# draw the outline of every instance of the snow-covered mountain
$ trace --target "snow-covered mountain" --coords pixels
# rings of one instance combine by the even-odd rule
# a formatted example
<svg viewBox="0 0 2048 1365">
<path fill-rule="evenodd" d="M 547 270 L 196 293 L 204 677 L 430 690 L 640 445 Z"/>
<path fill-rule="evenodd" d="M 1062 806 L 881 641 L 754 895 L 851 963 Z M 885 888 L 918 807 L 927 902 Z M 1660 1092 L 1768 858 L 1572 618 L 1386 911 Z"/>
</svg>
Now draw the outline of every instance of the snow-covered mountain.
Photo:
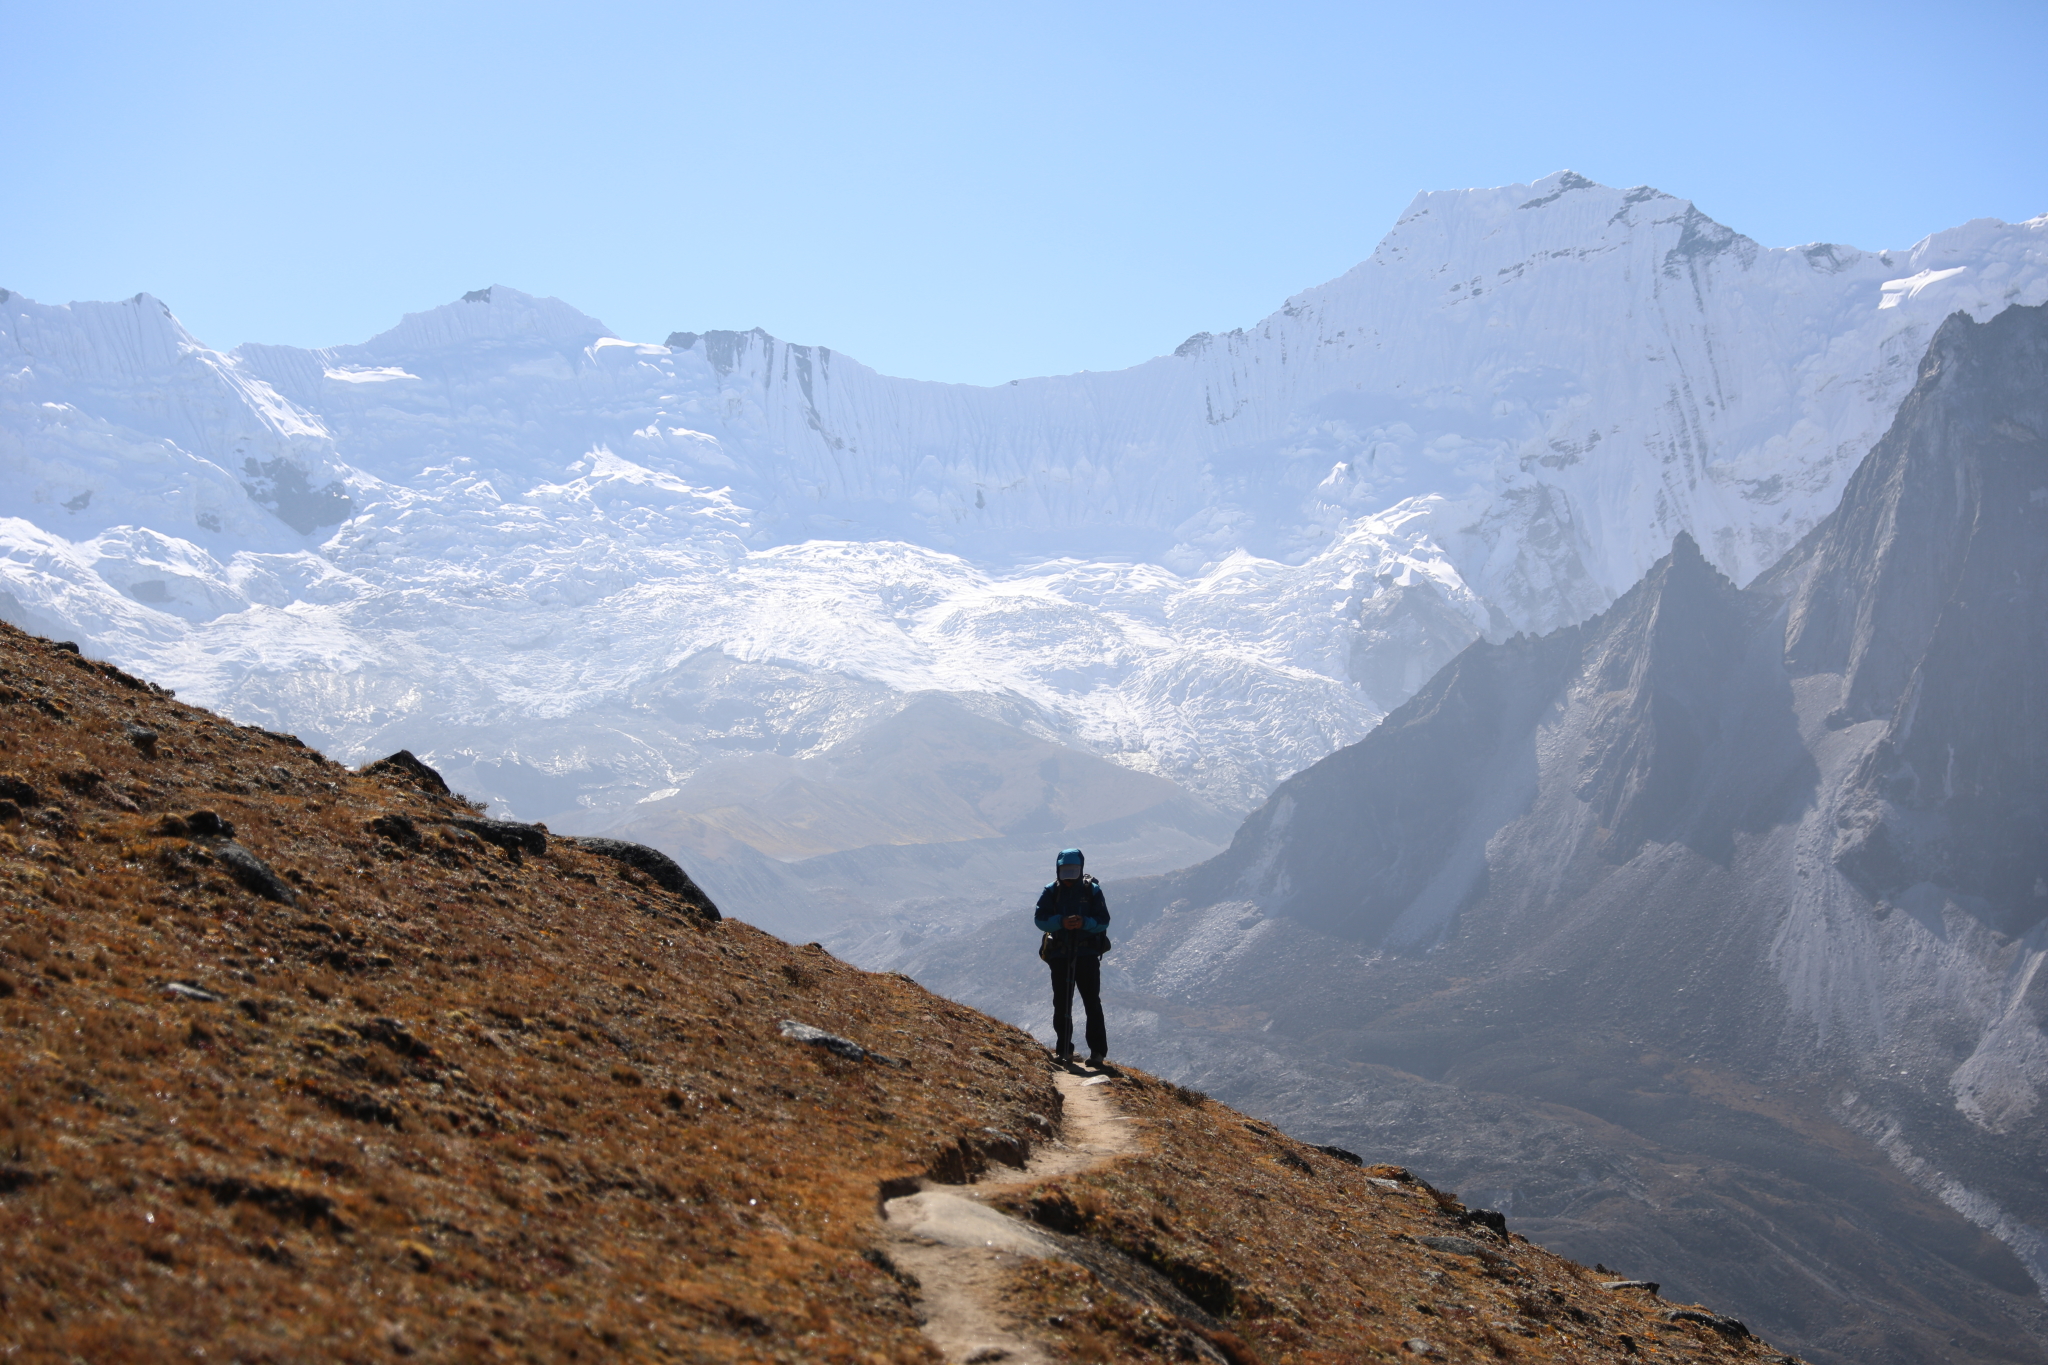
<svg viewBox="0 0 2048 1365">
<path fill-rule="evenodd" d="M 2048 220 L 1970 223 L 1895 254 L 1828 245 L 1768 250 L 1657 190 L 1610 190 L 1565 172 L 1525 186 L 1421 195 L 1367 261 L 1247 330 L 1197 338 L 1134 369 L 971 387 L 886 378 L 839 354 L 754 333 L 675 333 L 663 345 L 626 340 L 565 304 L 492 287 L 419 315 L 357 347 L 206 349 L 153 298 L 56 307 L 0 296 L 0 613 L 143 671 L 204 702 L 356 755 L 413 746 L 509 813 L 594 825 L 692 800 L 706 773 L 774 761 L 816 764 L 926 692 L 946 693 L 986 721 L 1168 779 L 1227 814 L 1249 809 L 1281 778 L 1364 733 L 1475 635 L 1550 628 L 1606 607 L 1684 529 L 1738 582 L 1767 565 L 1832 507 L 1855 459 L 1880 434 L 1941 317 L 2048 299 Z M 847 847 L 864 836 L 857 821 L 806 846 Z"/>
<path fill-rule="evenodd" d="M 1472 644 L 1366 738 L 1284 781 L 1217 858 L 1174 873 L 1109 885 L 1117 948 L 1105 965 L 1114 1055 L 1224 1097 L 1303 1136 L 1402 1162 L 1512 1216 L 1526 1236 L 1724 1306 L 1807 1359 L 1837 1365 L 2048 1360 L 2048 826 L 2048 308 L 2010 308 L 1982 326 L 1954 316 L 1937 331 L 1913 391 L 1823 524 L 1745 590 L 1714 571 L 1688 536 L 1604 614 L 1546 635 Z M 919 940 L 876 924 L 863 956 L 1047 1034 L 1048 998 L 1030 924 L 1016 911 L 968 933 Z"/>
</svg>

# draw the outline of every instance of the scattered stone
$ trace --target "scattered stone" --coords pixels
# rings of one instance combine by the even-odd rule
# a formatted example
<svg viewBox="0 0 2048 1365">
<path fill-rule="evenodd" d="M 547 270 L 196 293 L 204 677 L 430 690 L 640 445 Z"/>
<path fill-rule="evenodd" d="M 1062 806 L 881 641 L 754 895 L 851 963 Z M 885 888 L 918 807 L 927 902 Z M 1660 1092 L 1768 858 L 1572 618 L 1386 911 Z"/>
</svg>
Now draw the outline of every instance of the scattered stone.
<svg viewBox="0 0 2048 1365">
<path fill-rule="evenodd" d="M 69 641 L 54 642 L 52 647 L 56 650 L 75 655 L 81 654 L 79 645 L 75 642 Z"/>
<path fill-rule="evenodd" d="M 1365 1164 L 1359 1155 L 1341 1147 L 1330 1145 L 1316 1145 L 1314 1149 L 1326 1155 L 1350 1165 L 1361 1167 Z"/>
<path fill-rule="evenodd" d="M 396 777 L 432 795 L 447 796 L 452 794 L 444 779 L 437 771 L 416 757 L 411 751 L 402 749 L 357 770 L 364 775 L 376 775 Z"/>
<path fill-rule="evenodd" d="M 545 854 L 547 849 L 547 833 L 541 825 L 516 822 L 464 817 L 451 819 L 447 823 L 470 832 L 479 838 L 515 854 L 528 853 L 538 856 Z"/>
<path fill-rule="evenodd" d="M 781 1036 L 796 1041 L 818 1045 L 835 1054 L 850 1060 L 859 1061 L 870 1055 L 865 1048 L 851 1040 L 794 1020 L 784 1019 L 779 1026 Z"/>
<path fill-rule="evenodd" d="M 791 1040 L 810 1043 L 824 1047 L 838 1055 L 853 1060 L 867 1060 L 892 1067 L 907 1068 L 912 1064 L 907 1060 L 890 1056 L 865 1048 L 851 1040 L 794 1020 L 786 1019 L 780 1022 L 780 1035 Z"/>
<path fill-rule="evenodd" d="M 104 774 L 95 769 L 86 768 L 64 770 L 59 775 L 59 783 L 68 790 L 79 795 L 88 795 L 96 792 L 104 780 Z"/>
<path fill-rule="evenodd" d="M 1504 1240 L 1508 1239 L 1509 1235 L 1505 1215 L 1499 1211 L 1486 1209 L 1471 1209 L 1462 1214 L 1460 1220 L 1469 1226 L 1486 1228 Z"/>
<path fill-rule="evenodd" d="M 1432 1343 L 1424 1338 L 1410 1338 L 1403 1342 L 1404 1349 L 1414 1354 L 1426 1356 L 1437 1354 L 1439 1349 Z"/>
<path fill-rule="evenodd" d="M 150 728 L 131 722 L 124 724 L 124 734 L 129 741 L 144 757 L 152 759 L 157 757 L 158 732 Z"/>
<path fill-rule="evenodd" d="M 248 1202 L 264 1208 L 282 1219 L 309 1227 L 322 1227 L 347 1232 L 349 1225 L 342 1220 L 332 1197 L 318 1190 L 289 1183 L 278 1183 L 227 1176 L 186 1176 L 184 1184 L 209 1192 L 220 1205 Z"/>
<path fill-rule="evenodd" d="M 1281 1146 L 1275 1150 L 1274 1155 L 1280 1163 L 1302 1174 L 1315 1175 L 1314 1166 L 1289 1147 Z"/>
<path fill-rule="evenodd" d="M 1702 1310 L 1690 1309 L 1676 1309 L 1666 1315 L 1669 1320 L 1675 1322 L 1689 1322 L 1709 1327 L 1727 1337 L 1738 1340 L 1748 1338 L 1751 1334 L 1745 1324 L 1734 1318 Z"/>
<path fill-rule="evenodd" d="M 1022 1169 L 1029 1163 L 1030 1143 L 991 1127 L 985 1127 L 980 1130 L 983 1139 L 982 1148 L 987 1155 L 1008 1165 Z"/>
<path fill-rule="evenodd" d="M 717 921 L 722 917 L 716 906 L 673 859 L 655 849 L 640 844 L 604 838 L 581 838 L 574 841 L 578 848 L 621 863 L 640 871 L 662 888 L 697 905 L 710 920 Z"/>
<path fill-rule="evenodd" d="M 69 812 L 63 808 L 52 806 L 35 813 L 35 822 L 46 830 L 54 837 L 62 839 L 70 839 L 77 836 L 77 827 Z"/>
<path fill-rule="evenodd" d="M 929 1158 L 925 1171 L 926 1179 L 937 1184 L 958 1186 L 968 1184 L 997 1163 L 1022 1169 L 1028 1164 L 1031 1145 L 999 1130 L 985 1127 L 960 1134 L 953 1142 L 936 1150 Z"/>
<path fill-rule="evenodd" d="M 16 774 L 0 774 L 0 797 L 10 800 L 24 807 L 30 807 L 40 804 L 42 797 L 35 787 Z"/>
<path fill-rule="evenodd" d="M 373 1095 L 330 1090 L 313 1083 L 306 1083 L 301 1088 L 307 1096 L 336 1113 L 355 1120 L 377 1124 L 384 1127 L 403 1130 L 403 1116 L 396 1108 Z"/>
<path fill-rule="evenodd" d="M 401 847 L 415 851 L 421 847 L 421 836 L 415 823 L 407 816 L 397 813 L 386 813 L 364 823 L 365 827 L 374 834 L 380 836 Z"/>
<path fill-rule="evenodd" d="M 235 832 L 234 825 L 211 810 L 198 810 L 190 813 L 183 818 L 181 832 L 195 838 L 211 838 L 232 839 Z M 167 817 L 160 827 L 166 829 L 177 821 L 175 817 Z"/>
<path fill-rule="evenodd" d="M 438 1055 L 432 1047 L 414 1034 L 406 1025 L 395 1019 L 379 1017 L 367 1021 L 348 1024 L 348 1029 L 366 1040 L 383 1045 L 399 1055 L 415 1059 L 433 1059 Z"/>
<path fill-rule="evenodd" d="M 164 988 L 169 995 L 177 998 L 199 1002 L 214 1003 L 220 1002 L 225 997 L 198 986 L 182 982 L 167 982 Z"/>
<path fill-rule="evenodd" d="M 296 904 L 299 893 L 251 851 L 229 840 L 213 848 L 213 854 L 245 888 L 268 899 L 286 904 Z"/>
<path fill-rule="evenodd" d="M 1645 1290 L 1653 1297 L 1657 1295 L 1661 1287 L 1659 1282 L 1626 1279 L 1603 1282 L 1600 1287 L 1604 1290 L 1613 1291 L 1637 1289 Z"/>
<path fill-rule="evenodd" d="M 1456 1236 L 1427 1236 L 1416 1239 L 1420 1244 L 1439 1251 L 1478 1258 L 1484 1258 L 1491 1254 L 1477 1243 L 1468 1238 Z"/>
</svg>

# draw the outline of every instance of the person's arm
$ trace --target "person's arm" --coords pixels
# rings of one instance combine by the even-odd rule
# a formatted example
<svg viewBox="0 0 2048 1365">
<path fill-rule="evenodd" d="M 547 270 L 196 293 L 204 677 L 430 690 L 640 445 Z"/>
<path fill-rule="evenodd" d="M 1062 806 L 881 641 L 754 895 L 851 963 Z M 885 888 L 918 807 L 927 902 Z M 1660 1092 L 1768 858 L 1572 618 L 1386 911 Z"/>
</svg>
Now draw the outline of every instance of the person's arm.
<svg viewBox="0 0 2048 1365">
<path fill-rule="evenodd" d="M 1063 917 L 1058 911 L 1056 891 L 1053 887 L 1048 887 L 1042 892 L 1038 901 L 1034 919 L 1037 926 L 1043 933 L 1056 933 L 1061 930 Z"/>
</svg>

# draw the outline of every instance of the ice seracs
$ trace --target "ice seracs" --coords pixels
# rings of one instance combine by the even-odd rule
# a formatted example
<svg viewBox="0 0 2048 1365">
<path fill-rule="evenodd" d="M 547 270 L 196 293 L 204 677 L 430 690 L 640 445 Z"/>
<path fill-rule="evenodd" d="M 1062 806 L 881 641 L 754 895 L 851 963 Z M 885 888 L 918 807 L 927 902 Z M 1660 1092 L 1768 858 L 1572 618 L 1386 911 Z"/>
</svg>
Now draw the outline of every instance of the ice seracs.
<svg viewBox="0 0 2048 1365">
<path fill-rule="evenodd" d="M 1774 560 L 1824 513 L 1906 389 L 1933 325 L 1958 307 L 1978 315 L 2048 295 L 2048 221 L 1970 223 L 1895 254 L 1824 245 L 1767 249 L 1658 190 L 1608 188 L 1566 172 L 1527 185 L 1420 195 L 1367 260 L 1246 330 L 1203 336 L 1125 372 L 1044 377 L 988 388 L 887 378 L 834 351 L 748 331 L 675 332 L 661 345 L 629 339 L 564 303 L 493 285 L 354 346 L 208 350 L 152 298 L 58 307 L 0 298 L 0 514 L 9 517 L 0 570 L 11 607 L 211 702 L 359 754 L 391 743 L 551 776 L 545 784 L 478 792 L 525 816 L 624 808 L 732 752 L 808 753 L 838 735 L 816 698 L 940 691 L 989 698 L 1030 729 L 1178 782 L 1224 811 L 1248 809 L 1281 777 L 1360 735 L 1471 637 L 1550 628 L 1606 607 L 1683 529 L 1738 582 Z M 654 714 L 642 699 L 691 659 L 783 671 L 745 708 Z"/>
</svg>

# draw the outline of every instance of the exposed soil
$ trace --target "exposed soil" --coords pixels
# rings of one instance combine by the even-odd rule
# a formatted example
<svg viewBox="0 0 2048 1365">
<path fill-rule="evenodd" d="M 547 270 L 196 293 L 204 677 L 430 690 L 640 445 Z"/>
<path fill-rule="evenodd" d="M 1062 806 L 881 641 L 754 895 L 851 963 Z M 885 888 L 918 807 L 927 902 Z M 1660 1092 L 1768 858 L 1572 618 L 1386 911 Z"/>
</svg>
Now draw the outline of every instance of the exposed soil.
<svg viewBox="0 0 2048 1365">
<path fill-rule="evenodd" d="M 987 1204 L 990 1196 L 1051 1179 L 1095 1170 L 1136 1147 L 1133 1123 L 1110 1099 L 1110 1076 L 1056 1072 L 1064 1110 L 1058 1138 L 1033 1151 L 1024 1169 L 994 1167 L 968 1188 L 930 1188 L 886 1201 L 887 1252 L 895 1263 L 916 1278 L 925 1332 L 947 1363 L 1003 1360 L 1032 1365 L 1060 1358 L 1046 1349 L 1045 1334 L 1014 1323 L 1002 1307 L 1014 1270 L 1026 1260 L 1064 1255 L 1059 1240 Z"/>
</svg>

